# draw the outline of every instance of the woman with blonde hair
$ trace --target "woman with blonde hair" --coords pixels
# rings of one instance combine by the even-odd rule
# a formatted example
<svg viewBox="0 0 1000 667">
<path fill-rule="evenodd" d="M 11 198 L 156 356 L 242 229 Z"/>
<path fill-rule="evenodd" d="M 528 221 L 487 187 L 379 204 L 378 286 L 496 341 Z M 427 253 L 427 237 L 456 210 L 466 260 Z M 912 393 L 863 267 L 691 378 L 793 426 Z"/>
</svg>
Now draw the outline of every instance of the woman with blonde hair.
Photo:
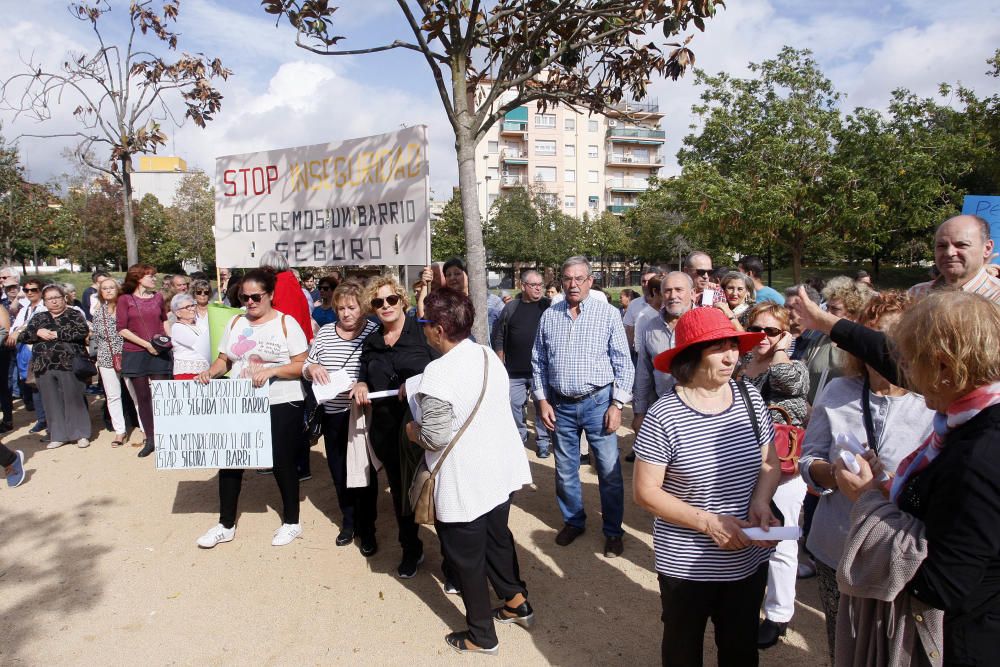
<svg viewBox="0 0 1000 667">
<path fill-rule="evenodd" d="M 120 285 L 114 278 L 106 277 L 98 283 L 97 302 L 92 309 L 91 335 L 95 341 L 97 353 L 97 366 L 105 394 L 107 407 L 115 434 L 111 447 L 122 447 L 126 437 L 126 424 L 122 400 L 122 354 L 124 341 L 117 328 L 116 310 L 121 291 Z"/>
<path fill-rule="evenodd" d="M 847 276 L 836 276 L 828 281 L 821 291 L 821 295 L 826 305 L 827 312 L 836 317 L 841 317 L 856 321 L 864 306 L 875 293 L 873 289 L 866 284 L 858 282 Z"/>
</svg>

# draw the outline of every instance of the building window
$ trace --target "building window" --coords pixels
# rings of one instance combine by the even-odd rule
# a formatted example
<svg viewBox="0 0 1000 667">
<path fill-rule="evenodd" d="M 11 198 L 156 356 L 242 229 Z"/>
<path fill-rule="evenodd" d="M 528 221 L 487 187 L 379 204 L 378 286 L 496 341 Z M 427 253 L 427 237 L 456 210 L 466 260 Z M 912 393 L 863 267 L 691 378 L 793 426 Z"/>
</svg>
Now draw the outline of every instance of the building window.
<svg viewBox="0 0 1000 667">
<path fill-rule="evenodd" d="M 537 166 L 535 169 L 535 180 L 543 182 L 556 182 L 556 167 L 549 167 Z"/>
<path fill-rule="evenodd" d="M 559 200 L 558 195 L 553 193 L 540 193 L 540 198 L 547 204 L 551 206 L 558 206 Z"/>
<path fill-rule="evenodd" d="M 493 206 L 497 200 L 499 196 L 500 195 L 496 193 L 492 193 L 488 195 L 488 201 L 489 207 Z"/>
<path fill-rule="evenodd" d="M 565 179 L 564 177 L 565 182 L 575 182 L 575 170 L 567 169 L 565 172 Z"/>
<path fill-rule="evenodd" d="M 570 131 L 575 130 L 575 118 L 571 117 L 564 118 L 564 129 Z"/>
<path fill-rule="evenodd" d="M 597 120 L 588 120 L 588 130 L 591 132 L 597 132 L 599 129 L 599 125 Z"/>
<path fill-rule="evenodd" d="M 488 154 L 494 154 L 498 153 L 499 149 L 499 145 L 497 141 L 488 141 Z"/>
<path fill-rule="evenodd" d="M 499 178 L 499 171 L 498 167 L 488 167 L 487 172 L 487 179 L 490 180 L 497 181 Z"/>
<path fill-rule="evenodd" d="M 564 157 L 575 157 L 575 144 L 565 144 L 564 149 Z"/>
<path fill-rule="evenodd" d="M 588 183 L 599 183 L 599 172 L 595 170 L 588 170 Z"/>
<path fill-rule="evenodd" d="M 556 128 L 556 116 L 553 114 L 535 114 L 535 128 Z"/>
<path fill-rule="evenodd" d="M 535 151 L 536 155 L 555 156 L 556 154 L 556 140 L 535 140 Z"/>
<path fill-rule="evenodd" d="M 564 200 L 564 208 L 569 209 L 576 209 L 576 199 L 575 195 L 565 195 Z"/>
<path fill-rule="evenodd" d="M 599 150 L 597 145 L 588 145 L 588 158 L 595 158 L 599 157 Z"/>
<path fill-rule="evenodd" d="M 589 208 L 594 209 L 598 209 L 600 202 L 599 196 L 590 196 L 588 199 L 588 204 Z"/>
</svg>

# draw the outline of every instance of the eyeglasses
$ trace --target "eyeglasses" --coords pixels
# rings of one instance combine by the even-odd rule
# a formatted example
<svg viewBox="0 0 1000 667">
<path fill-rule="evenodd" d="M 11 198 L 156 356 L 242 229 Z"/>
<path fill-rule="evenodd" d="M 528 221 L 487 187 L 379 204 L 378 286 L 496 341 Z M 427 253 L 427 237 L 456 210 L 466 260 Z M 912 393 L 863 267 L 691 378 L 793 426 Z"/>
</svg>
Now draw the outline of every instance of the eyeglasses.
<svg viewBox="0 0 1000 667">
<path fill-rule="evenodd" d="M 570 284 L 575 284 L 579 285 L 584 283 L 591 278 L 589 276 L 562 276 L 561 279 L 563 283 Z"/>
<path fill-rule="evenodd" d="M 196 308 L 196 304 L 187 304 L 189 305 L 182 306 L 176 309 L 179 310 L 183 310 Z"/>
<path fill-rule="evenodd" d="M 7 291 L 17 290 L 21 289 L 19 285 L 8 285 L 3 288 Z"/>
<path fill-rule="evenodd" d="M 708 277 L 713 271 L 713 269 L 693 269 L 694 273 L 700 277 Z"/>
<path fill-rule="evenodd" d="M 23 292 L 28 293 L 36 293 L 40 291 L 39 288 L 24 288 Z"/>
<path fill-rule="evenodd" d="M 382 308 L 384 303 L 392 307 L 396 306 L 400 301 L 400 297 L 394 294 L 386 297 L 384 299 L 379 297 L 373 298 L 370 302 L 372 309 L 377 310 Z"/>
<path fill-rule="evenodd" d="M 265 293 L 244 294 L 240 293 L 239 296 L 240 301 L 245 304 L 251 301 L 255 303 L 260 303 Z"/>
<path fill-rule="evenodd" d="M 785 333 L 783 329 L 772 327 L 762 327 L 754 325 L 746 327 L 748 332 L 757 333 L 763 332 L 767 337 L 776 337 Z"/>
<path fill-rule="evenodd" d="M 210 295 L 212 291 L 208 290 L 197 290 L 193 292 L 196 295 Z"/>
</svg>

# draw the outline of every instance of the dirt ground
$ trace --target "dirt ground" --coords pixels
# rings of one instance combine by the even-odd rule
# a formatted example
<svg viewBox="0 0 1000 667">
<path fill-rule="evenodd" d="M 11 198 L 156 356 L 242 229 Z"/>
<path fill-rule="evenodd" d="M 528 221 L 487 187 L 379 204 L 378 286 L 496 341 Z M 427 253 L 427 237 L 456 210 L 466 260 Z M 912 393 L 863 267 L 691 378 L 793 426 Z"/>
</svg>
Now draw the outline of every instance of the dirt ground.
<svg viewBox="0 0 1000 667">
<path fill-rule="evenodd" d="M 335 547 L 339 516 L 321 442 L 311 452 L 313 479 L 301 484 L 303 538 L 282 549 L 270 546 L 270 537 L 280 522 L 276 509 L 280 499 L 272 476 L 245 475 L 236 540 L 207 551 L 196 548 L 195 539 L 218 520 L 217 476 L 211 471 L 155 471 L 152 458 L 137 459 L 134 447 L 110 448 L 111 434 L 104 430 L 88 450 L 70 446 L 47 452 L 38 436 L 28 434 L 30 412 L 15 411 L 15 431 L 3 438 L 6 445 L 25 451 L 28 480 L 18 489 L 0 489 L 0 665 L 200 665 L 457 664 L 481 660 L 514 665 L 658 665 L 661 629 L 657 583 L 652 567 L 651 518 L 630 501 L 631 464 L 622 463 L 626 480 L 625 553 L 620 559 L 603 558 L 596 476 L 588 465 L 581 470 L 589 516 L 588 532 L 567 548 L 553 543 L 561 521 L 555 501 L 553 459 L 540 461 L 529 453 L 535 486 L 517 493 L 510 519 L 522 570 L 539 623 L 529 632 L 517 626 L 499 627 L 500 658 L 456 655 L 442 640 L 447 632 L 465 628 L 461 598 L 443 594 L 438 542 L 430 529 L 421 529 L 427 558 L 415 578 L 403 581 L 393 575 L 400 556 L 387 489 L 380 496 L 379 554 L 365 560 L 355 546 Z M 800 581 L 796 615 L 783 642 L 762 654 L 762 664 L 787 667 L 827 665 L 826 640 L 814 580 Z M 706 665 L 716 662 L 711 630 L 706 638 Z M 629 450 L 633 434 L 623 427 L 622 450 Z M 99 424 L 99 401 L 91 406 L 95 424 Z"/>
</svg>

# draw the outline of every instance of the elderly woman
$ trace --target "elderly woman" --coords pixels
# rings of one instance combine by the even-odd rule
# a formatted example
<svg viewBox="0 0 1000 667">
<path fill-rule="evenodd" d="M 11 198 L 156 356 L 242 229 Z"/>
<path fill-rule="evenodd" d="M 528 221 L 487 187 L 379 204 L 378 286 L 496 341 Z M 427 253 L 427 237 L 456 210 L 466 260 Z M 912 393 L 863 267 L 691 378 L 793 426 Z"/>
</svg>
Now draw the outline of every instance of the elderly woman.
<svg viewBox="0 0 1000 667">
<path fill-rule="evenodd" d="M 299 518 L 299 483 L 296 462 L 303 421 L 303 391 L 300 375 L 308 348 L 304 333 L 297 321 L 273 308 L 272 301 L 276 279 L 272 272 L 258 269 L 248 272 L 242 280 L 239 298 L 247 313 L 235 316 L 226 327 L 216 358 L 210 367 L 197 376 L 196 381 L 205 384 L 232 371 L 232 377 L 251 379 L 255 387 L 269 386 L 269 391 L 273 472 L 282 499 L 282 523 L 273 536 L 271 546 L 286 546 L 303 533 Z M 239 497 L 244 469 L 220 469 L 219 474 L 220 519 L 218 523 L 197 540 L 198 547 L 207 549 L 234 539 Z"/>
<path fill-rule="evenodd" d="M 50 439 L 47 449 L 54 449 L 74 440 L 80 449 L 90 445 L 91 426 L 85 392 L 85 383 L 73 373 L 74 359 L 86 355 L 85 344 L 89 331 L 85 317 L 78 309 L 68 307 L 65 291 L 59 285 L 48 285 L 42 291 L 42 298 L 46 309 L 34 315 L 19 335 L 18 342 L 32 345 L 32 369 L 36 378 L 38 389 L 47 408 L 46 413 Z"/>
<path fill-rule="evenodd" d="M 199 326 L 196 319 L 197 305 L 195 298 L 187 293 L 179 293 L 172 298 L 170 308 L 177 321 L 171 328 L 173 368 L 173 376 L 175 380 L 191 380 L 210 366 L 211 348 L 206 318 L 204 328 Z"/>
<path fill-rule="evenodd" d="M 756 300 L 756 296 L 753 282 L 751 278 L 745 274 L 735 271 L 729 271 L 722 276 L 720 284 L 726 299 L 714 303 L 715 307 L 720 309 L 734 325 L 739 330 L 745 330 L 749 322 L 749 311 Z"/>
<path fill-rule="evenodd" d="M 808 412 L 807 396 L 809 385 L 808 369 L 803 362 L 790 360 L 788 353 L 793 337 L 789 330 L 791 318 L 787 309 L 767 300 L 749 310 L 747 331 L 765 335 L 742 361 L 737 374 L 751 383 L 757 388 L 770 408 L 781 408 L 770 413 L 777 423 L 787 423 L 786 415 L 790 418 L 792 426 L 805 426 Z M 767 594 L 764 607 L 764 620 L 759 628 L 758 648 L 770 648 L 784 635 L 794 612 L 795 591 L 798 562 L 798 547 L 795 541 L 782 541 L 770 557 Z M 806 485 L 798 475 L 784 474 L 774 496 L 774 503 L 783 516 L 785 526 L 798 526 L 799 516 L 806 493 Z"/>
<path fill-rule="evenodd" d="M 363 556 L 370 557 L 376 553 L 375 524 L 377 496 L 377 481 L 371 477 L 367 486 L 348 489 L 348 436 L 351 399 L 350 391 L 345 391 L 323 405 L 323 434 L 327 460 L 342 516 L 341 530 L 336 540 L 337 546 L 346 546 L 352 543 L 356 535 L 360 540 L 360 550 Z M 363 343 L 379 326 L 366 318 L 361 304 L 363 288 L 352 280 L 339 285 L 329 297 L 322 287 L 328 279 L 320 280 L 322 297 L 336 307 L 337 315 L 334 321 L 320 328 L 313 342 L 303 368 L 303 377 L 320 386 L 329 383 L 331 374 L 343 371 L 353 382 L 358 379 Z"/>
<path fill-rule="evenodd" d="M 891 383 L 856 357 L 848 356 L 844 376 L 830 381 L 826 390 L 815 403 L 805 438 L 800 468 L 802 478 L 820 498 L 806 544 L 815 561 L 819 583 L 820 599 L 825 614 L 831 665 L 835 664 L 834 655 L 838 608 L 840 596 L 836 578 L 836 568 L 842 556 L 849 528 L 852 503 L 845 494 L 839 492 L 834 475 L 834 464 L 838 459 L 840 449 L 834 446 L 838 435 L 853 435 L 859 443 L 867 443 L 886 469 L 893 470 L 930 434 L 934 412 L 925 406 L 923 398 Z M 858 323 L 880 331 L 890 331 L 911 303 L 906 293 L 887 291 L 874 296 L 861 312 Z"/>
<path fill-rule="evenodd" d="M 115 279 L 109 277 L 103 279 L 98 283 L 97 300 L 91 311 L 92 319 L 92 336 L 95 340 L 97 353 L 97 366 L 104 390 L 108 411 L 115 434 L 111 447 L 122 447 L 126 438 L 126 423 L 122 399 L 122 354 L 124 341 L 117 328 L 116 312 L 118 300 L 121 294 L 121 288 Z"/>
<path fill-rule="evenodd" d="M 856 321 L 861 311 L 869 299 L 873 296 L 874 292 L 871 287 L 863 283 L 859 283 L 847 276 L 837 276 L 829 280 L 821 291 L 821 295 L 826 305 L 827 312 L 836 317 L 840 317 Z"/>
<path fill-rule="evenodd" d="M 364 340 L 357 382 L 352 392 L 355 401 L 362 406 L 372 405 L 369 437 L 374 453 L 384 465 L 398 527 L 398 539 L 402 549 L 402 558 L 396 572 L 400 578 L 412 578 L 423 559 L 423 545 L 418 536 L 418 527 L 412 515 L 404 512 L 404 502 L 409 490 L 403 483 L 401 461 L 400 438 L 407 407 L 403 397 L 378 399 L 373 403 L 368 398 L 368 392 L 400 389 L 408 378 L 422 373 L 427 364 L 439 355 L 428 345 L 422 327 L 415 319 L 406 316 L 407 296 L 402 286 L 391 276 L 378 276 L 369 282 L 364 296 L 366 305 L 379 319 L 379 327 Z"/>
<path fill-rule="evenodd" d="M 209 331 L 208 312 L 208 305 L 212 296 L 212 289 L 211 284 L 208 280 L 202 279 L 195 279 L 192 282 L 188 293 L 193 297 L 196 305 L 195 312 L 196 325 L 208 335 Z"/>
<path fill-rule="evenodd" d="M 527 628 L 535 621 L 533 611 L 527 600 L 527 590 L 520 576 L 514 541 L 507 524 L 513 492 L 532 481 L 528 463 L 509 405 L 509 381 L 503 364 L 494 352 L 469 340 L 475 309 L 466 295 L 446 287 L 426 297 L 423 328 L 429 344 L 443 356 L 426 365 L 417 395 L 422 415 L 421 423 L 409 422 L 406 434 L 424 449 L 427 468 L 437 472 L 434 498 L 437 531 L 450 572 L 455 579 L 465 604 L 468 630 L 448 634 L 444 640 L 456 651 L 496 654 L 499 648 L 494 622 L 519 624 Z M 505 604 L 492 610 L 488 581 Z"/>
<path fill-rule="evenodd" d="M 906 312 L 891 333 L 894 357 L 912 389 L 923 394 L 927 407 L 936 412 L 930 436 L 898 466 L 889 490 L 877 480 L 885 465 L 874 453 L 855 458 L 861 472 L 853 474 L 839 461 L 834 468 L 839 490 L 855 503 L 851 513 L 852 525 L 837 577 L 842 580 L 836 651 L 839 664 L 874 664 L 874 651 L 879 650 L 885 664 L 900 664 L 904 658 L 930 663 L 938 654 L 932 609 L 943 610 L 943 661 L 945 665 L 995 665 L 1000 627 L 1000 515 L 1000 448 L 1000 309 L 981 296 L 959 291 L 928 294 Z M 853 338 L 876 338 L 856 328 Z M 866 598 L 866 594 L 892 603 Z"/>
<path fill-rule="evenodd" d="M 637 503 L 655 515 L 653 530 L 655 561 L 661 592 L 663 625 L 662 657 L 663 665 L 701 665 L 705 628 L 709 617 L 713 621 L 720 665 L 758 665 L 758 615 L 765 588 L 770 543 L 754 542 L 742 532 L 745 527 L 778 525 L 768 506 L 780 479 L 779 463 L 773 446 L 774 428 L 765 403 L 754 385 L 740 385 L 731 378 L 739 358 L 764 338 L 762 333 L 738 332 L 720 309 L 699 307 L 680 316 L 675 329 L 675 346 L 654 358 L 656 369 L 674 376 L 677 384 L 648 409 L 635 442 L 634 496 Z"/>
</svg>

